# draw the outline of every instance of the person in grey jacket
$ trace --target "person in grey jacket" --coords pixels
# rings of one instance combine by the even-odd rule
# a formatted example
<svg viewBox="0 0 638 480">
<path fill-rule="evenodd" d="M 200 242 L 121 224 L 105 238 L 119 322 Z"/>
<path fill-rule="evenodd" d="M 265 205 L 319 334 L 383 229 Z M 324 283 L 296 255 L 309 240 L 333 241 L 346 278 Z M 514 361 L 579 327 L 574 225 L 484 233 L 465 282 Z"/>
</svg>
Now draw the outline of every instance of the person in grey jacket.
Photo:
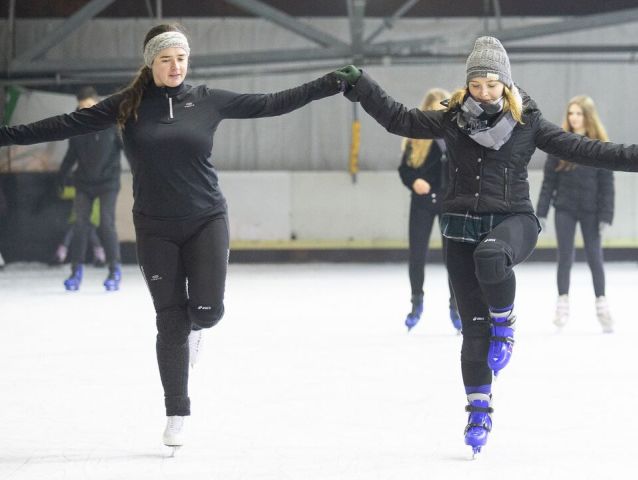
<svg viewBox="0 0 638 480">
<path fill-rule="evenodd" d="M 609 333 L 613 331 L 613 321 L 605 294 L 605 279 L 601 241 L 602 232 L 612 224 L 614 209 L 614 180 L 612 171 L 579 165 L 554 155 L 549 155 L 544 168 L 544 177 L 536 209 L 542 223 L 546 220 L 551 202 L 555 208 L 555 224 L 558 249 L 558 260 L 557 277 L 558 297 L 554 322 L 557 327 L 562 328 L 569 320 L 569 292 L 571 267 L 574 259 L 574 245 L 576 225 L 580 223 L 587 261 L 592 275 L 595 297 L 596 314 L 604 332 Z M 604 126 L 600 120 L 594 102 L 590 97 L 581 95 L 573 98 L 568 102 L 562 127 L 567 131 L 608 142 L 608 137 Z"/>
<path fill-rule="evenodd" d="M 516 282 L 513 268 L 527 258 L 534 249 L 540 228 L 530 199 L 527 166 L 536 148 L 574 162 L 617 170 L 638 171 L 638 145 L 626 146 L 594 140 L 566 131 L 544 119 L 535 102 L 513 83 L 508 55 L 498 39 L 485 36 L 477 39 L 466 63 L 466 85 L 452 94 L 445 111 L 426 111 L 407 108 L 390 97 L 368 74 L 353 66 L 344 67 L 336 72 L 350 85 L 345 95 L 352 101 L 358 101 L 371 116 L 391 133 L 410 138 L 442 138 L 446 145 L 451 184 L 444 199 L 441 229 L 448 242 L 446 262 L 462 321 L 461 370 L 467 396 L 468 423 L 465 432 L 465 441 L 476 455 L 485 444 L 491 428 L 492 373 L 497 373 L 507 365 L 512 353 L 515 322 L 514 305 Z"/>
<path fill-rule="evenodd" d="M 188 391 L 189 365 L 196 362 L 201 347 L 202 331 L 216 325 L 224 315 L 224 297 L 229 249 L 229 238 L 226 201 L 221 191 L 212 159 L 214 135 L 220 123 L 226 119 L 271 117 L 291 112 L 309 103 L 342 92 L 345 84 L 333 72 L 294 88 L 267 94 L 244 94 L 185 83 L 190 52 L 189 41 L 179 26 L 172 24 L 154 26 L 147 33 L 143 43 L 144 65 L 128 87 L 89 108 L 20 126 L 0 127 L 0 145 L 28 144 L 57 140 L 107 129 L 115 125 L 121 129 L 125 153 L 131 165 L 133 180 L 133 216 L 139 265 L 150 292 L 156 314 L 156 349 L 167 419 L 162 442 L 176 448 L 185 442 L 183 425 L 191 407 Z"/>
</svg>

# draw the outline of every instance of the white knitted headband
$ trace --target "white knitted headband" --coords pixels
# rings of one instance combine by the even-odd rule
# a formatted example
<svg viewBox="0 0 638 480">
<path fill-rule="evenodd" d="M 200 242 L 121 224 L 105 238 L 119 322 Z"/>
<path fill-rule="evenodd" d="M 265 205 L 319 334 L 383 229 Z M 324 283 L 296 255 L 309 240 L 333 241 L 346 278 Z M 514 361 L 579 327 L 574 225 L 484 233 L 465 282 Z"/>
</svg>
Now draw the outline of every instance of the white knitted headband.
<svg viewBox="0 0 638 480">
<path fill-rule="evenodd" d="M 154 37 L 146 44 L 143 55 L 145 65 L 150 68 L 156 55 L 162 50 L 168 48 L 175 47 L 182 48 L 189 56 L 190 50 L 187 38 L 182 33 L 175 31 L 168 31 L 170 32 L 165 32 Z"/>
</svg>

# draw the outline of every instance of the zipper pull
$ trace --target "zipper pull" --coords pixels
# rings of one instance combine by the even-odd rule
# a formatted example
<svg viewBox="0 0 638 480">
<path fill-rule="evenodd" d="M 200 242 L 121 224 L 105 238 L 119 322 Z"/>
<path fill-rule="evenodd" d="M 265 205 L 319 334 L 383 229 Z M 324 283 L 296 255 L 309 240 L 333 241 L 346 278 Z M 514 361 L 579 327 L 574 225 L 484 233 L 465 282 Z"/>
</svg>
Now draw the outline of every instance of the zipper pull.
<svg viewBox="0 0 638 480">
<path fill-rule="evenodd" d="M 169 97 L 169 116 L 172 120 L 174 118 L 173 116 L 173 112 L 172 99 L 173 98 Z"/>
</svg>

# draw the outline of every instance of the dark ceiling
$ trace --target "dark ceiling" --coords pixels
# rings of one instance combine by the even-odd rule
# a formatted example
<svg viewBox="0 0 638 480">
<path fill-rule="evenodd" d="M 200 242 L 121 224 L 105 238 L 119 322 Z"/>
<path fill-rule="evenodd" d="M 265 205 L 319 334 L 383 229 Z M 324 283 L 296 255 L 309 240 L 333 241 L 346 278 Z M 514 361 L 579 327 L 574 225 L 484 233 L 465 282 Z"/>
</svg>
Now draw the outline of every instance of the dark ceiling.
<svg viewBox="0 0 638 480">
<path fill-rule="evenodd" d="M 501 14 L 505 16 L 549 16 L 584 15 L 609 12 L 618 10 L 638 7 L 638 0 L 499 0 Z M 493 15 L 492 0 L 421 0 L 406 13 L 405 17 L 444 17 Z M 202 17 L 253 16 L 248 13 L 221 0 L 162 0 L 162 13 L 164 17 Z M 294 16 L 347 16 L 346 0 L 319 0 L 315 1 L 281 0 L 261 0 L 266 4 Z M 40 0 L 16 0 L 16 17 L 21 18 L 58 17 L 68 17 L 89 2 L 89 0 L 66 0 L 62 1 Z M 149 8 L 155 13 L 156 0 L 117 0 L 97 16 L 99 17 L 149 17 Z M 368 0 L 365 12 L 366 17 L 389 17 L 406 2 L 406 0 Z M 10 0 L 0 0 L 0 17 L 7 18 Z"/>
</svg>

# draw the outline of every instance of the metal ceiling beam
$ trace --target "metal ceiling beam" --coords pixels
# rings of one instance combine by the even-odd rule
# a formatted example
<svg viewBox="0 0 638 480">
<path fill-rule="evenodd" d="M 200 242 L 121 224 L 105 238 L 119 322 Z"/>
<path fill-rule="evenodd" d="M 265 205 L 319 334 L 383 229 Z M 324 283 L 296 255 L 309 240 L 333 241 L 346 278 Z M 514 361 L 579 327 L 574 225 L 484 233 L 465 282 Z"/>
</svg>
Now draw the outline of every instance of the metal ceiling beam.
<svg viewBox="0 0 638 480">
<path fill-rule="evenodd" d="M 310 48 L 262 51 L 253 51 L 192 56 L 190 62 L 192 71 L 210 68 L 266 65 L 270 64 L 338 60 L 343 61 L 351 58 L 350 48 L 328 48 L 324 49 Z M 13 76 L 93 74 L 118 75 L 123 72 L 134 73 L 140 66 L 140 59 L 116 59 L 108 59 L 108 71 L 105 71 L 105 59 L 69 60 L 46 60 L 25 65 L 20 71 L 14 72 Z M 533 54 L 551 56 L 559 54 L 579 55 L 584 54 L 619 54 L 638 53 L 638 45 L 582 45 L 573 45 L 510 46 L 507 51 L 512 55 L 528 55 Z M 372 63 L 380 59 L 428 58 L 433 60 L 466 59 L 468 50 L 460 48 L 389 49 L 376 45 L 365 50 L 365 63 Z"/>
<path fill-rule="evenodd" d="M 347 0 L 349 18 L 351 35 L 351 45 L 352 57 L 355 62 L 362 60 L 363 48 L 364 16 L 366 4 L 366 0 Z"/>
<path fill-rule="evenodd" d="M 192 68 L 197 68 L 242 65 L 309 61 L 331 59 L 347 59 L 351 57 L 351 51 L 349 47 L 343 48 L 327 48 L 323 49 L 311 48 L 276 50 L 264 50 L 216 54 L 210 55 L 194 55 L 190 57 L 189 62 Z M 47 74 L 57 73 L 64 74 L 75 72 L 94 72 L 105 71 L 105 59 L 72 59 L 67 60 L 46 60 L 23 65 L 19 71 L 12 72 L 13 76 L 22 75 Z M 136 71 L 141 65 L 141 60 L 137 58 L 122 59 L 121 57 L 107 60 L 108 71 Z"/>
<path fill-rule="evenodd" d="M 494 14 L 498 31 L 502 31 L 502 16 L 501 12 L 500 1 L 498 0 L 492 0 L 492 5 L 494 10 Z"/>
<path fill-rule="evenodd" d="M 225 0 L 226 3 L 230 4 L 261 17 L 320 45 L 326 47 L 344 47 L 346 44 L 337 38 L 310 25 L 304 23 L 291 16 L 260 1 L 254 0 Z"/>
<path fill-rule="evenodd" d="M 20 65 L 40 58 L 49 50 L 65 38 L 88 20 L 92 18 L 111 4 L 115 0 L 91 0 L 88 4 L 83 7 L 66 20 L 61 26 L 42 38 L 33 46 L 20 54 L 11 62 L 10 69 L 13 69 Z"/>
<path fill-rule="evenodd" d="M 603 27 L 638 21 L 638 8 L 634 8 L 603 14 L 595 14 L 572 18 L 562 21 L 524 27 L 520 27 L 501 30 L 498 35 L 499 39 L 503 42 L 540 37 L 544 36 Z"/>
<path fill-rule="evenodd" d="M 506 42 L 589 29 L 602 27 L 638 21 L 638 8 L 618 11 L 606 14 L 598 14 L 572 18 L 562 21 L 524 27 L 519 27 L 500 30 L 497 36 L 502 42 Z M 378 43 L 374 43 L 367 48 L 366 55 L 379 53 L 385 51 L 387 55 L 409 56 L 428 53 L 433 54 L 455 50 L 464 46 L 467 48 L 470 42 L 462 39 L 454 42 L 449 42 L 449 38 L 440 36 L 431 36 L 407 40 Z M 509 50 L 512 46 L 506 45 Z M 482 32 L 476 32 L 477 36 Z"/>
<path fill-rule="evenodd" d="M 371 43 L 377 36 L 381 34 L 384 30 L 393 28 L 395 22 L 414 6 L 420 0 L 408 0 L 391 16 L 383 19 L 381 25 L 371 34 L 365 39 L 365 43 Z"/>
</svg>

